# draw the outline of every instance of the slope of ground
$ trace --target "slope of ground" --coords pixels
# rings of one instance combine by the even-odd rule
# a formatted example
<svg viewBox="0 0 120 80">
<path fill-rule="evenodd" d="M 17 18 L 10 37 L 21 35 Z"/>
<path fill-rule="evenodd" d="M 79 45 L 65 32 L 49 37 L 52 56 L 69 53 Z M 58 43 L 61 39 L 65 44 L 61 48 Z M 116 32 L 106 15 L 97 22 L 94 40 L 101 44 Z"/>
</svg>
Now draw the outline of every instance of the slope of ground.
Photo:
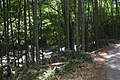
<svg viewBox="0 0 120 80">
<path fill-rule="evenodd" d="M 86 62 L 85 65 L 85 67 L 80 69 L 77 69 L 73 72 L 72 73 L 65 76 L 58 76 L 57 75 L 56 80 L 106 80 L 106 69 L 105 71 L 106 68 L 105 66 L 106 58 L 107 53 L 106 55 L 107 48 L 101 51 L 91 55 L 93 59 L 93 62 L 89 63 L 91 62 Z"/>
<path fill-rule="evenodd" d="M 75 70 L 69 74 L 63 75 L 65 76 L 59 76 L 61 75 L 53 76 L 56 78 L 53 80 L 120 80 L 120 75 L 119 77 L 120 73 L 120 44 L 112 44 L 99 51 L 92 53 L 91 54 L 92 58 L 92 62 L 90 61 L 83 63 L 85 64 L 84 67 L 80 68 L 73 69 Z M 39 70 L 37 71 L 41 71 L 43 70 Z M 52 79 L 48 79 L 46 80 L 50 80 Z M 46 68 L 44 71 L 45 73 Z M 41 72 L 36 72 L 39 73 Z M 42 79 L 37 79 L 40 80 Z M 34 75 L 36 75 L 35 73 Z"/>
</svg>

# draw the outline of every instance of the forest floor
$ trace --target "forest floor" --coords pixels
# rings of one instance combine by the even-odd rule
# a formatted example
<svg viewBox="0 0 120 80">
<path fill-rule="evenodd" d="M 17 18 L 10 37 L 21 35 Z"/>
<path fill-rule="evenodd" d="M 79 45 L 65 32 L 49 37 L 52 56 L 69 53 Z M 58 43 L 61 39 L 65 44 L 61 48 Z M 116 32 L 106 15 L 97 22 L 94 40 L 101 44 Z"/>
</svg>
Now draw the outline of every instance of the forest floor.
<svg viewBox="0 0 120 80">
<path fill-rule="evenodd" d="M 57 77 L 57 80 L 120 80 L 120 44 L 110 44 L 110 45 L 106 47 L 102 50 L 96 53 L 94 53 L 91 55 L 93 60 L 93 62 L 91 63 L 87 62 L 85 67 L 80 69 L 76 69 L 75 71 L 68 75 L 63 77 Z"/>
<path fill-rule="evenodd" d="M 70 73 L 60 76 L 62 75 L 56 75 L 54 76 L 54 80 L 120 80 L 120 75 L 119 77 L 120 73 L 120 44 L 110 44 L 110 45 L 103 48 L 97 51 L 92 52 L 90 56 L 92 57 L 92 60 L 86 61 L 84 63 L 84 67 L 83 65 L 81 69 L 81 66 L 80 68 L 76 68 L 71 72 Z M 36 71 L 33 77 L 35 77 L 35 75 L 39 74 L 40 72 L 42 73 L 48 68 L 43 69 L 45 68 L 42 69 L 44 70 L 38 70 L 37 74 L 36 73 Z M 76 64 L 79 65 L 79 64 L 80 63 Z M 65 68 L 66 69 L 69 67 Z M 26 79 L 29 80 L 31 79 Z M 44 71 L 42 72 L 40 71 Z M 29 78 L 31 78 L 30 76 Z M 41 80 L 40 78 L 39 80 Z"/>
<path fill-rule="evenodd" d="M 107 53 L 109 49 L 107 46 L 106 48 L 105 48 L 102 50 L 96 53 L 94 53 L 90 56 L 92 56 L 93 62 L 87 62 L 85 63 L 85 67 L 78 69 L 77 69 L 73 72 L 65 76 L 58 76 L 57 75 L 56 80 L 107 80 L 106 72 L 106 68 L 105 64 L 107 60 L 106 55 L 107 57 Z"/>
</svg>

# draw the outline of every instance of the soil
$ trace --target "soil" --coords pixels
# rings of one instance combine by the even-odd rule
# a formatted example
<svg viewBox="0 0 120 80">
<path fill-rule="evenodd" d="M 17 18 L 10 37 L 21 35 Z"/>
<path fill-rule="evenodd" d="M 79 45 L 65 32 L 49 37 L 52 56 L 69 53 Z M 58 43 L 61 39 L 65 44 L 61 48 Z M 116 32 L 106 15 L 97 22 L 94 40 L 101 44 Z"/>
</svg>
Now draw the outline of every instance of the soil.
<svg viewBox="0 0 120 80">
<path fill-rule="evenodd" d="M 80 69 L 77 69 L 73 72 L 65 76 L 56 76 L 56 79 L 54 80 L 106 80 L 106 75 L 105 64 L 106 60 L 105 56 L 107 55 L 106 51 L 108 50 L 102 50 L 102 51 L 95 53 L 94 53 L 91 55 L 93 60 L 93 62 L 89 63 L 91 62 L 86 62 L 85 65 L 85 67 Z"/>
</svg>

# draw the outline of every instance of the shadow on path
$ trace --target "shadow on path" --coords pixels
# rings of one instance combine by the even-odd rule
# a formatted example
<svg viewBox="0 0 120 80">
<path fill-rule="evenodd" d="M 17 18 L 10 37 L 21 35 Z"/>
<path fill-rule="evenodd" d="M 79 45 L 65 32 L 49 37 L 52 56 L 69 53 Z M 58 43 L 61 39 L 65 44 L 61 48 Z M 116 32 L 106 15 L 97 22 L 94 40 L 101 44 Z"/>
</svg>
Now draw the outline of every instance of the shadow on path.
<svg viewBox="0 0 120 80">
<path fill-rule="evenodd" d="M 108 48 L 110 48 L 108 52 L 106 65 L 107 71 L 107 80 L 120 80 L 120 44 L 113 44 Z"/>
</svg>

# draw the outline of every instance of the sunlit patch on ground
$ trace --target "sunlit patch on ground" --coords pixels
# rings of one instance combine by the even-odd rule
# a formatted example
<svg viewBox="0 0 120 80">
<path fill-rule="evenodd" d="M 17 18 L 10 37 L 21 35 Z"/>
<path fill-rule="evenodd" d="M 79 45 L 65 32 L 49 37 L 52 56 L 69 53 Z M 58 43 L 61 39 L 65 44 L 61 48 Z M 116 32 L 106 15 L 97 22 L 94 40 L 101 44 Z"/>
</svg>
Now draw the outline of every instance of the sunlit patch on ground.
<svg viewBox="0 0 120 80">
<path fill-rule="evenodd" d="M 109 51 L 108 52 L 106 65 L 107 75 L 107 79 L 110 80 L 120 80 L 120 44 L 113 44 L 115 45 L 111 45 Z"/>
<path fill-rule="evenodd" d="M 106 76 L 105 65 L 104 65 L 106 61 L 106 55 L 107 55 L 106 51 L 101 51 L 97 53 L 91 55 L 93 59 L 93 62 L 91 63 L 87 62 L 89 63 L 84 63 L 87 65 L 83 68 L 75 70 L 75 72 L 73 72 L 70 74 L 64 77 L 57 76 L 57 79 L 54 80 L 106 80 Z"/>
<path fill-rule="evenodd" d="M 106 60 L 107 53 L 103 52 L 99 52 L 93 55 L 91 56 L 93 56 L 93 60 L 96 61 L 101 62 L 105 62 Z"/>
</svg>

